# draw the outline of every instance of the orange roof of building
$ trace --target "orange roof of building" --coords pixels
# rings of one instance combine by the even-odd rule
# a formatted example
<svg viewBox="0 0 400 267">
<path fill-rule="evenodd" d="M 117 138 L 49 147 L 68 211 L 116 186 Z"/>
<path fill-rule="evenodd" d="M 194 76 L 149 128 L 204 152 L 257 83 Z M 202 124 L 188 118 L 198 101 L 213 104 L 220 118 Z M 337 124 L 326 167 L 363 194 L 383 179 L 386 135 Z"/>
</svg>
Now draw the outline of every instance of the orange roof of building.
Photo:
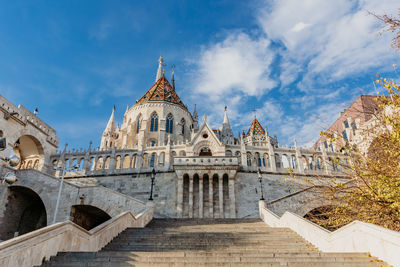
<svg viewBox="0 0 400 267">
<path fill-rule="evenodd" d="M 247 136 L 248 136 L 252 133 L 254 135 L 265 135 L 265 132 L 263 128 L 257 119 L 255 118 L 251 124 L 251 125 L 246 135 Z"/>
<path fill-rule="evenodd" d="M 165 77 L 161 77 L 140 99 L 135 103 L 157 102 L 166 102 L 179 105 L 185 109 L 187 109 L 173 88 Z"/>
</svg>

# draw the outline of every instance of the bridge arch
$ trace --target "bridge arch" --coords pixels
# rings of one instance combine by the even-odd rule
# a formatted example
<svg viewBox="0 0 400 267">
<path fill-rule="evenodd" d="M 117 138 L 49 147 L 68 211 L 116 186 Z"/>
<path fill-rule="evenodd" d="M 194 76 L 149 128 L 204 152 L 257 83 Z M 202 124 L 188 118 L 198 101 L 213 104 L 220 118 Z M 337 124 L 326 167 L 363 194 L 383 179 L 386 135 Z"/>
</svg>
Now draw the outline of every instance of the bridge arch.
<svg viewBox="0 0 400 267">
<path fill-rule="evenodd" d="M 17 185 L 19 186 L 11 186 L 7 188 L 6 196 L 7 198 L 6 204 L 1 208 L 4 209 L 0 218 L 0 239 L 3 240 L 9 239 L 41 228 L 47 226 L 47 214 L 45 206 L 39 194 L 27 187 Z"/>
<path fill-rule="evenodd" d="M 82 204 L 78 205 L 72 205 L 70 215 L 71 221 L 79 225 L 84 228 L 84 229 L 89 230 L 103 223 L 111 218 L 111 216 L 100 208 L 91 205 L 87 205 Z"/>
</svg>

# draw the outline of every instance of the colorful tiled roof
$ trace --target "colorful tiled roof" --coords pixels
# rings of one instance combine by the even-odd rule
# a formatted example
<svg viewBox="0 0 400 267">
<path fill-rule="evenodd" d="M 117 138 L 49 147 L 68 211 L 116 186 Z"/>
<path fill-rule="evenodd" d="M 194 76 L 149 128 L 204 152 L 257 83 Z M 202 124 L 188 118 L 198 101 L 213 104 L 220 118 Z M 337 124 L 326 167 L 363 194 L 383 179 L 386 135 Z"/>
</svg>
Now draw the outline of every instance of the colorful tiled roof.
<svg viewBox="0 0 400 267">
<path fill-rule="evenodd" d="M 187 109 L 173 88 L 165 77 L 162 77 L 145 93 L 143 97 L 139 99 L 136 103 L 157 102 L 167 102 L 179 105 L 185 109 Z"/>
<path fill-rule="evenodd" d="M 254 119 L 246 135 L 247 136 L 248 136 L 252 133 L 254 135 L 265 135 L 265 132 L 263 128 L 257 119 Z"/>
</svg>

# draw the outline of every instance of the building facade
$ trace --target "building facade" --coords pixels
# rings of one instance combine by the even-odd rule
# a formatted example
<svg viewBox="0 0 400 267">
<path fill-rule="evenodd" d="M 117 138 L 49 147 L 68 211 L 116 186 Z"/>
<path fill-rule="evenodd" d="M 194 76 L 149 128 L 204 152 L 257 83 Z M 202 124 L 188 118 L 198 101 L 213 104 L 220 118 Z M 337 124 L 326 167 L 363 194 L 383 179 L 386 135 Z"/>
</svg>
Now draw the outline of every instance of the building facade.
<svg viewBox="0 0 400 267">
<path fill-rule="evenodd" d="M 132 107 L 127 107 L 121 126 L 116 128 L 114 107 L 101 138 L 100 147 L 76 150 L 68 151 L 67 147 L 61 152 L 50 157 L 53 165 L 77 166 L 77 171 L 67 172 L 68 182 L 82 185 L 101 185 L 144 201 L 149 197 L 151 170 L 156 170 L 155 204 L 156 208 L 155 217 L 217 218 L 258 217 L 257 201 L 261 196 L 260 179 L 268 185 L 262 191 L 270 201 L 288 196 L 308 186 L 303 179 L 299 179 L 293 184 L 285 184 L 284 180 L 291 179 L 290 174 L 295 174 L 305 179 L 310 176 L 340 176 L 340 170 L 335 160 L 340 154 L 324 150 L 302 149 L 295 143 L 295 147 L 281 146 L 276 137 L 270 137 L 267 128 L 262 126 L 255 116 L 248 130 L 235 138 L 228 117 L 228 110 L 225 106 L 223 121 L 219 129 L 212 129 L 208 123 L 206 114 L 200 126 L 196 109 L 191 113 L 175 91 L 175 84 L 173 75 L 170 83 L 163 74 L 163 59 L 160 58 L 155 82 Z"/>
</svg>

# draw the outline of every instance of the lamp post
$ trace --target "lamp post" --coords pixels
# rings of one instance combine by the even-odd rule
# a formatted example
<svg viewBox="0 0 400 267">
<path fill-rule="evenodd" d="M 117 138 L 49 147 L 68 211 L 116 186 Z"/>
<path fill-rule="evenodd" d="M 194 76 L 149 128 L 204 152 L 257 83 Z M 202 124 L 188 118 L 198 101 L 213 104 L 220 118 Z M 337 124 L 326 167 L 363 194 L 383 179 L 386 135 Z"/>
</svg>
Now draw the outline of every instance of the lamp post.
<svg viewBox="0 0 400 267">
<path fill-rule="evenodd" d="M 260 184 L 261 193 L 261 197 L 260 200 L 265 200 L 263 195 L 263 191 L 262 178 L 259 167 L 257 171 L 257 172 Z"/>
<path fill-rule="evenodd" d="M 64 181 L 65 174 L 67 171 L 67 169 L 66 164 L 62 167 L 54 167 L 55 170 L 61 170 L 62 172 L 62 174 L 59 189 L 57 198 L 56 205 L 54 213 L 53 220 L 52 224 L 56 223 L 57 213 L 58 213 L 59 203 L 61 196 L 62 189 Z M 72 166 L 72 167 L 68 169 L 70 171 L 79 167 L 77 166 Z"/>
<path fill-rule="evenodd" d="M 153 167 L 151 174 L 151 188 L 149 200 L 152 201 L 153 201 L 153 189 L 155 177 L 156 172 L 154 168 Z"/>
</svg>

